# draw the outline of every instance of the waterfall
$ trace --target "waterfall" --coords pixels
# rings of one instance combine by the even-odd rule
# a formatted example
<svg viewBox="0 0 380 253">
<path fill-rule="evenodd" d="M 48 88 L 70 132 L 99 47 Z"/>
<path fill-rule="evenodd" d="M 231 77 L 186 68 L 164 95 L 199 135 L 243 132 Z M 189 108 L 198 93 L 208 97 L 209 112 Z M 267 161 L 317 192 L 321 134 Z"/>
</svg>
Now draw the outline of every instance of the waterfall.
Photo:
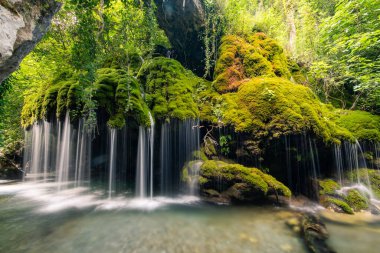
<svg viewBox="0 0 380 253">
<path fill-rule="evenodd" d="M 31 131 L 29 131 L 25 130 L 24 133 L 25 142 L 23 154 L 23 165 L 24 175 L 23 180 L 26 180 L 27 173 L 29 173 L 30 168 L 31 152 L 32 140 L 32 136 Z"/>
<path fill-rule="evenodd" d="M 199 176 L 200 168 L 203 163 L 202 161 L 197 161 L 192 164 L 191 163 L 189 176 L 190 180 L 189 189 L 189 194 L 193 196 L 197 196 L 199 193 Z"/>
<path fill-rule="evenodd" d="M 168 122 L 164 122 L 161 126 L 160 160 L 160 170 L 161 174 L 160 181 L 160 186 L 161 194 L 166 196 L 176 194 L 181 190 L 182 183 L 180 179 L 182 170 L 185 164 L 193 159 L 193 152 L 200 149 L 200 144 L 199 121 L 197 120 L 188 119 L 184 121 L 174 120 Z M 194 169 L 194 177 L 199 171 L 199 167 Z M 189 189 L 190 193 L 195 189 Z"/>
<path fill-rule="evenodd" d="M 109 185 L 108 192 L 108 198 L 111 199 L 112 195 L 113 188 L 115 179 L 116 162 L 117 156 L 117 130 L 113 128 L 111 129 L 110 130 L 110 146 L 109 165 L 109 182 L 108 187 Z"/>
<path fill-rule="evenodd" d="M 366 169 L 368 168 L 365 160 L 365 156 L 361 145 L 357 139 L 354 143 L 348 142 L 344 142 L 343 146 L 335 145 L 334 149 L 335 167 L 336 175 L 342 187 L 341 192 L 345 193 L 351 189 L 356 189 L 364 193 L 369 195 L 372 200 L 373 196 L 369 176 L 367 170 L 360 170 L 362 169 Z M 350 177 L 348 183 L 344 178 L 344 169 L 349 170 Z"/>
<path fill-rule="evenodd" d="M 154 126 L 155 128 L 154 120 L 150 112 L 149 113 L 150 125 L 149 132 L 149 136 L 150 136 L 149 140 L 149 144 L 150 150 L 149 148 L 150 164 L 150 198 L 154 197 L 153 196 L 153 185 L 154 181 L 153 181 L 154 157 Z"/>
<path fill-rule="evenodd" d="M 288 184 L 293 191 L 297 193 L 301 193 L 317 198 L 318 188 L 317 180 L 320 176 L 320 172 L 319 155 L 316 140 L 307 134 L 305 133 L 298 136 L 285 136 L 283 141 L 285 146 L 284 159 L 286 163 L 286 176 Z"/>
<path fill-rule="evenodd" d="M 136 180 L 136 196 L 140 197 L 141 198 L 145 198 L 147 195 L 146 187 L 147 183 L 147 171 L 149 161 L 148 159 L 147 152 L 146 133 L 146 129 L 142 126 L 140 126 L 139 129 L 138 145 L 137 158 Z"/>
<path fill-rule="evenodd" d="M 48 173 L 49 169 L 50 155 L 49 157 L 50 145 L 50 141 L 51 127 L 49 122 L 44 121 L 43 127 L 44 135 L 44 156 L 43 165 L 44 177 L 44 181 L 47 181 Z"/>
<path fill-rule="evenodd" d="M 71 146 L 71 138 L 72 126 L 70 122 L 70 119 L 69 114 L 67 111 L 65 118 L 63 129 L 63 131 L 60 142 L 60 151 L 58 154 L 58 165 L 57 169 L 58 173 L 57 177 L 58 185 L 58 190 L 62 190 L 63 184 L 68 182 L 69 180 L 70 162 L 71 154 L 70 156 Z"/>
<path fill-rule="evenodd" d="M 155 128 L 154 120 L 151 114 L 149 112 L 150 125 L 149 130 L 141 126 L 139 128 L 138 148 L 137 157 L 136 182 L 136 196 L 141 198 L 145 198 L 149 195 L 150 198 L 153 198 L 154 190 L 154 126 Z M 150 136 L 147 139 L 147 133 Z"/>
<path fill-rule="evenodd" d="M 85 180 L 89 178 L 90 167 L 90 163 L 89 160 L 91 156 L 90 141 L 90 137 L 88 133 L 86 131 L 83 120 L 79 120 L 78 128 L 76 138 L 76 144 L 75 167 L 75 172 L 74 176 L 75 186 L 78 187 L 83 185 Z"/>
<path fill-rule="evenodd" d="M 335 163 L 336 177 L 337 177 L 340 184 L 341 185 L 343 185 L 343 176 L 344 178 L 343 169 L 344 169 L 343 165 L 342 152 L 341 145 L 335 144 L 334 147 L 334 155 Z"/>
<path fill-rule="evenodd" d="M 41 161 L 42 163 L 43 157 L 43 147 L 44 149 L 43 142 L 43 125 L 39 124 L 40 123 L 36 123 L 33 125 L 32 132 L 32 143 L 31 156 L 30 173 L 36 178 L 38 177 L 41 172 L 42 167 Z"/>
</svg>

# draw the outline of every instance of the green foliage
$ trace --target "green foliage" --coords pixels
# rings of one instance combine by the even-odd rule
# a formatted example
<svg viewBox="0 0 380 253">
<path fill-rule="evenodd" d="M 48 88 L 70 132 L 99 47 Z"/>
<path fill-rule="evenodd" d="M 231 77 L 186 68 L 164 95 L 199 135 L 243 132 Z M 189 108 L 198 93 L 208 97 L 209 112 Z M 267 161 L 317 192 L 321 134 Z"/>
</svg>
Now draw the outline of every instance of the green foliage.
<svg viewBox="0 0 380 253">
<path fill-rule="evenodd" d="M 22 95 L 26 87 L 21 84 L 19 85 L 15 85 L 17 82 L 17 76 L 18 75 L 14 74 L 11 76 L 0 85 L 0 149 L 0 153 L 11 153 L 15 151 L 19 144 L 23 142 L 23 132 L 20 126 L 20 115 L 21 109 L 23 105 Z"/>
<path fill-rule="evenodd" d="M 380 116 L 370 114 L 370 113 L 362 111 L 341 111 L 338 118 L 337 123 L 338 125 L 347 129 L 354 135 L 356 139 L 363 140 L 380 141 Z"/>
<path fill-rule="evenodd" d="M 349 0 L 340 0 L 336 6 L 334 15 L 325 19 L 321 28 L 321 42 L 323 51 L 324 61 L 332 66 L 332 76 L 349 77 L 358 81 L 354 88 L 356 93 L 355 101 L 351 108 L 355 108 L 357 104 L 363 109 L 369 110 L 375 112 L 379 112 L 378 102 L 380 93 L 379 89 L 380 77 L 380 61 L 378 54 L 380 47 L 380 26 L 378 19 L 380 12 L 380 5 L 379 1 L 373 0 L 361 0 L 357 1 Z M 326 80 L 331 77 L 325 76 Z"/>
<path fill-rule="evenodd" d="M 219 141 L 220 151 L 223 155 L 227 155 L 226 156 L 230 154 L 230 148 L 229 143 L 231 140 L 231 136 L 229 135 L 222 135 L 224 136 L 220 136 Z"/>
</svg>

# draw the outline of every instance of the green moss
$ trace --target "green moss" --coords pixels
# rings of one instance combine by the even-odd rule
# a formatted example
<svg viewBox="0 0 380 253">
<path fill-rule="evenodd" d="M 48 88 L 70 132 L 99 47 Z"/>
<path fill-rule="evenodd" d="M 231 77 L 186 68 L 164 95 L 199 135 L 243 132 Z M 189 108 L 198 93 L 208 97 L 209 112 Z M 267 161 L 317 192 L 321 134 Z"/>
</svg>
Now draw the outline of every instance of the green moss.
<svg viewBox="0 0 380 253">
<path fill-rule="evenodd" d="M 380 116 L 370 114 L 370 113 L 362 111 L 351 111 L 343 110 L 339 112 L 339 119 L 337 120 L 337 124 L 347 129 L 352 132 L 355 137 L 360 140 L 365 140 L 380 141 Z"/>
<path fill-rule="evenodd" d="M 204 152 L 203 150 L 198 150 L 193 152 L 193 156 L 196 160 L 197 159 L 204 161 L 207 161 L 208 159 L 208 158 Z"/>
<path fill-rule="evenodd" d="M 100 108 L 104 108 L 110 115 L 108 125 L 113 128 L 120 128 L 124 126 L 126 122 L 125 119 L 129 116 L 133 118 L 141 125 L 148 126 L 150 125 L 149 114 L 149 110 L 144 101 L 141 94 L 140 85 L 134 78 L 128 75 L 127 71 L 119 69 L 104 68 L 97 71 L 97 77 L 95 85 L 95 98 Z"/>
<path fill-rule="evenodd" d="M 338 183 L 331 179 L 326 179 L 322 180 L 319 180 L 318 182 L 320 190 L 319 189 L 319 194 L 322 195 L 333 195 L 337 192 L 336 191 L 340 189 L 340 185 Z"/>
<path fill-rule="evenodd" d="M 190 118 L 197 118 L 199 114 L 198 108 L 195 97 L 195 90 L 199 83 L 204 82 L 204 81 L 185 69 L 178 61 L 162 57 L 158 57 L 145 62 L 139 72 L 138 78 L 143 85 L 146 93 L 146 101 L 152 112 L 155 118 L 165 119 L 166 118 L 175 118 L 183 120 Z"/>
<path fill-rule="evenodd" d="M 288 66 L 287 59 L 282 48 L 278 44 L 277 42 L 262 33 L 257 33 L 243 38 L 235 35 L 229 35 L 222 38 L 222 43 L 219 49 L 219 57 L 216 63 L 215 72 L 215 80 L 213 84 L 216 89 L 220 92 L 234 91 L 247 79 L 260 76 L 271 77 L 276 77 L 290 78 L 290 72 Z"/>
<path fill-rule="evenodd" d="M 348 205 L 355 211 L 365 210 L 368 209 L 368 199 L 359 192 L 360 191 L 354 190 L 349 190 L 345 199 Z"/>
<path fill-rule="evenodd" d="M 353 140 L 352 134 L 344 128 L 339 126 L 334 122 L 337 117 L 330 107 L 324 104 L 314 95 L 310 89 L 304 86 L 295 84 L 283 78 L 254 78 L 241 85 L 236 93 L 231 93 L 223 94 L 224 107 L 222 111 L 223 118 L 223 122 L 233 126 L 236 132 L 243 132 L 250 133 L 254 141 L 260 144 L 263 140 L 270 140 L 282 136 L 300 134 L 307 132 L 312 133 L 322 139 L 327 143 L 340 143 L 340 139 L 346 139 Z"/>
<path fill-rule="evenodd" d="M 291 192 L 289 188 L 287 187 L 282 183 L 278 181 L 272 176 L 268 174 L 266 174 L 257 169 L 256 173 L 261 174 L 261 176 L 268 185 L 270 191 L 273 193 L 287 197 L 291 197 Z"/>
<path fill-rule="evenodd" d="M 208 189 L 212 188 L 213 183 L 217 182 L 217 184 L 213 187 L 217 187 L 219 192 L 225 191 L 235 184 L 242 184 L 247 185 L 248 188 L 253 189 L 254 192 L 259 192 L 266 196 L 269 193 L 274 193 L 285 196 L 289 197 L 291 194 L 290 190 L 284 185 L 271 176 L 255 168 L 248 168 L 238 164 L 229 164 L 224 162 L 212 160 L 207 160 L 209 161 L 205 161 L 201 167 L 200 173 L 202 180 L 200 181 L 203 186 Z"/>
<path fill-rule="evenodd" d="M 345 213 L 350 214 L 354 214 L 354 213 L 351 207 L 343 200 L 335 198 L 330 197 L 326 199 L 326 203 L 330 203 L 335 205 L 342 209 Z"/>
<path fill-rule="evenodd" d="M 41 89 L 36 93 L 30 94 L 25 97 L 24 101 L 24 105 L 21 112 L 21 123 L 23 127 L 27 127 L 31 125 L 38 120 L 42 118 L 43 110 L 43 103 L 45 94 L 43 89 Z"/>
<path fill-rule="evenodd" d="M 126 70 L 110 68 L 97 69 L 95 82 L 92 87 L 94 91 L 93 98 L 99 109 L 106 111 L 109 115 L 108 126 L 115 128 L 120 128 L 125 125 L 127 117 L 132 117 L 141 125 L 150 126 L 149 113 L 149 109 L 142 97 L 141 88 L 137 80 L 130 76 Z M 81 116 L 83 108 L 83 97 L 85 89 L 90 87 L 82 83 L 80 74 L 65 73 L 57 78 L 47 89 L 36 96 L 27 99 L 23 109 L 22 124 L 26 127 L 41 119 L 46 118 L 55 113 L 58 118 L 63 118 L 67 111 L 70 111 L 71 120 Z"/>
<path fill-rule="evenodd" d="M 44 99 L 42 106 L 43 107 L 42 114 L 43 118 L 47 118 L 55 113 L 57 108 L 57 101 L 56 99 L 58 95 L 59 88 L 61 88 L 57 85 L 54 85 L 47 90 L 45 94 Z"/>
</svg>

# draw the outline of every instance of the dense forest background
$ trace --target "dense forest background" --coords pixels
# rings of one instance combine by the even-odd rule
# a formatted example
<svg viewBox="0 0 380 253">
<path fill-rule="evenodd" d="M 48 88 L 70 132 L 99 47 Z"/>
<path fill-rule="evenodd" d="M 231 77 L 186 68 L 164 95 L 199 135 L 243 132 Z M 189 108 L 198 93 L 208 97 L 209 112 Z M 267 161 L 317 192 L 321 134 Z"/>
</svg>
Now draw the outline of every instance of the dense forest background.
<svg viewBox="0 0 380 253">
<path fill-rule="evenodd" d="M 276 40 L 285 48 L 289 65 L 300 69 L 303 77 L 296 81 L 311 88 L 321 100 L 338 108 L 367 111 L 380 115 L 380 2 L 376 0 L 205 0 L 205 19 L 201 36 L 205 58 L 204 63 L 204 77 L 211 79 L 218 53 L 218 49 L 221 37 L 228 34 L 245 35 L 255 32 L 263 32 Z M 3 151 L 14 150 L 22 143 L 23 131 L 20 120 L 24 103 L 36 99 L 38 94 L 46 90 L 52 82 L 69 71 L 77 73 L 80 77 L 79 82 L 85 87 L 83 97 L 83 114 L 90 125 L 96 124 L 96 112 L 97 105 L 92 98 L 93 94 L 92 85 L 95 79 L 96 70 L 105 66 L 116 66 L 131 72 L 137 59 L 145 61 L 172 47 L 163 30 L 159 28 L 155 15 L 156 7 L 153 1 L 125 0 L 65 0 L 62 8 L 52 22 L 51 29 L 30 55 L 26 57 L 17 71 L 0 85 L 0 147 Z"/>
</svg>

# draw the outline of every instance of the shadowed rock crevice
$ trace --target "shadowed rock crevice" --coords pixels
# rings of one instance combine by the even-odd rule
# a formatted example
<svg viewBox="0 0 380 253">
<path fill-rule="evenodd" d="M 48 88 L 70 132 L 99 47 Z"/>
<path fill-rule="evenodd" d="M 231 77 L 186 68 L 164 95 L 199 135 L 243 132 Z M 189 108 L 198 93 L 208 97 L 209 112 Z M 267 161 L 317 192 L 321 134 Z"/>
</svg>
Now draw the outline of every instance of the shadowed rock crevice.
<svg viewBox="0 0 380 253">
<path fill-rule="evenodd" d="M 157 7 L 156 12 L 157 19 L 160 26 L 165 32 L 169 39 L 174 51 L 173 57 L 182 63 L 187 68 L 191 70 L 201 77 L 204 71 L 204 49 L 202 37 L 205 22 L 205 13 L 203 0 L 154 0 Z M 146 0 L 146 4 L 151 1 Z"/>
</svg>

